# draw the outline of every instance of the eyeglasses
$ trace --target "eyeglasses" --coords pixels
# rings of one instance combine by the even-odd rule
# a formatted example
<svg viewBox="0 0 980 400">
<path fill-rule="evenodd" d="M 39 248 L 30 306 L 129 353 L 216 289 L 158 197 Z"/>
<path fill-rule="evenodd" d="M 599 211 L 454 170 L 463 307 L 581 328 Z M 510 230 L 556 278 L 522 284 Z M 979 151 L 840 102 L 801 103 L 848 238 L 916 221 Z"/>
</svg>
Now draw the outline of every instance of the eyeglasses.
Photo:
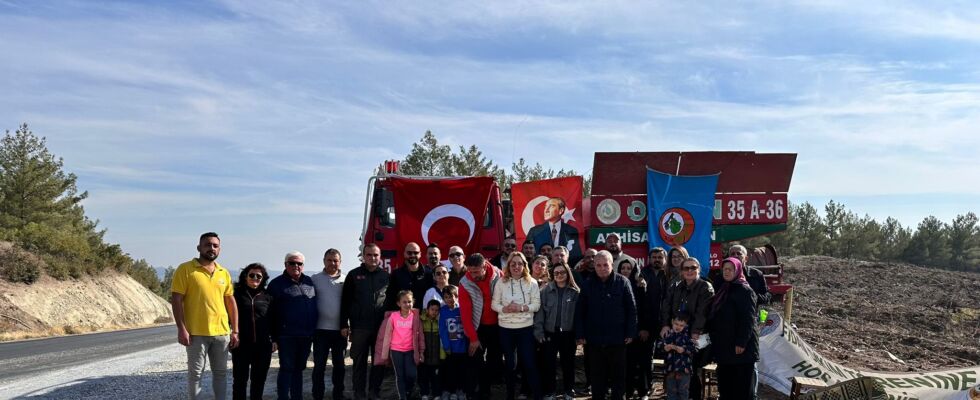
<svg viewBox="0 0 980 400">
<path fill-rule="evenodd" d="M 290 261 L 286 263 L 287 266 L 296 267 L 300 267 L 304 265 L 304 262 Z"/>
<path fill-rule="evenodd" d="M 246 276 L 251 279 L 257 279 L 259 280 L 263 278 L 263 275 L 261 274 L 257 274 L 251 273 Z"/>
<path fill-rule="evenodd" d="M 409 255 L 418 255 L 421 253 L 418 251 L 406 251 L 405 253 Z"/>
<path fill-rule="evenodd" d="M 691 271 L 698 270 L 699 268 L 695 266 L 685 266 L 681 268 L 681 269 L 685 271 Z"/>
<path fill-rule="evenodd" d="M 462 253 L 450 253 L 449 256 L 452 257 L 461 257 L 465 255 Z"/>
<path fill-rule="evenodd" d="M 440 276 L 448 274 L 444 271 L 435 271 L 434 274 L 436 276 Z"/>
</svg>

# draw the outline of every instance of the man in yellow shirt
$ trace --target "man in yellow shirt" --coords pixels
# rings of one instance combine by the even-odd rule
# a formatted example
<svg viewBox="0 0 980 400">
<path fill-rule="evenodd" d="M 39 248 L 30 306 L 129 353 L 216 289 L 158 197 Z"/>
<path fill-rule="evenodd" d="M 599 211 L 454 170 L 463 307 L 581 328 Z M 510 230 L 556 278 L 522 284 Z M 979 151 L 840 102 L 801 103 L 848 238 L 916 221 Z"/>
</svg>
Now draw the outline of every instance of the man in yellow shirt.
<svg viewBox="0 0 980 400">
<path fill-rule="evenodd" d="M 214 399 L 224 400 L 226 396 L 228 350 L 238 346 L 238 318 L 237 307 L 233 296 L 232 281 L 229 272 L 215 261 L 220 252 L 220 239 L 215 232 L 201 234 L 198 245 L 199 257 L 181 264 L 174 273 L 171 291 L 172 295 L 171 302 L 178 333 L 178 342 L 187 347 L 188 363 L 188 393 L 190 399 L 195 400 L 201 392 L 200 380 L 205 367 L 205 360 L 209 358 L 213 377 Z"/>
</svg>

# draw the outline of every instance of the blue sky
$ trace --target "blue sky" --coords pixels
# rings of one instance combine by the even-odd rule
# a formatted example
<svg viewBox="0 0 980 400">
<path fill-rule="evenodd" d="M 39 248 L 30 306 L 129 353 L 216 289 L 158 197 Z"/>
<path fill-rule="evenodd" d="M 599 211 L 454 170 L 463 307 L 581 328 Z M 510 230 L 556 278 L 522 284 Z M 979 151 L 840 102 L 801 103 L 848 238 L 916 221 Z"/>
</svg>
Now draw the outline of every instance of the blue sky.
<svg viewBox="0 0 980 400">
<path fill-rule="evenodd" d="M 0 128 L 12 130 L 26 121 L 90 193 L 86 209 L 126 251 L 157 266 L 175 265 L 194 256 L 197 235 L 210 229 L 222 234 L 224 265 L 236 268 L 257 260 L 278 268 L 285 252 L 299 249 L 316 261 L 328 246 L 346 253 L 346 269 L 354 267 L 367 178 L 384 159 L 402 158 L 427 129 L 453 146 L 475 144 L 501 166 L 522 157 L 551 167 L 590 172 L 593 151 L 746 150 L 800 154 L 789 198 L 821 205 L 833 197 L 855 211 L 881 219 L 891 215 L 912 226 L 929 214 L 948 220 L 967 211 L 979 211 L 980 81 L 980 7 L 972 2 L 739 2 L 319 2 L 311 1 L 177 2 L 0 2 Z"/>
</svg>

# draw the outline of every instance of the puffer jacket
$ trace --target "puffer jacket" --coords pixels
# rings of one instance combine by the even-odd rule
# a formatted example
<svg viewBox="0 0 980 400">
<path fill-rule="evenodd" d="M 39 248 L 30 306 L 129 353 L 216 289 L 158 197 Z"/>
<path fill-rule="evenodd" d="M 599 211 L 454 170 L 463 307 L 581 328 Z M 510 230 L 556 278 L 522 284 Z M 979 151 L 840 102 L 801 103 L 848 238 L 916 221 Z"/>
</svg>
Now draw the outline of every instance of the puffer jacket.
<svg viewBox="0 0 980 400">
<path fill-rule="evenodd" d="M 236 285 L 234 294 L 239 314 L 239 339 L 242 346 L 271 344 L 269 312 L 272 300 L 271 296 L 262 289 L 251 289 Z"/>
<path fill-rule="evenodd" d="M 420 317 L 425 344 L 424 364 L 431 366 L 438 366 L 441 360 L 446 358 L 446 354 L 441 344 L 439 321 L 439 315 L 431 319 L 424 310 Z"/>
<path fill-rule="evenodd" d="M 699 334 L 704 332 L 711 298 L 714 294 L 714 289 L 708 281 L 698 278 L 689 286 L 684 279 L 671 284 L 661 306 L 661 326 L 669 327 L 674 316 L 683 311 L 690 317 L 688 325 L 691 329 L 691 334 Z"/>
<path fill-rule="evenodd" d="M 753 363 L 759 360 L 759 338 L 758 325 L 756 321 L 756 296 L 750 287 L 736 284 L 731 284 L 725 297 L 717 309 L 710 316 L 708 323 L 708 330 L 712 343 L 711 352 L 714 359 L 719 365 Z M 735 354 L 735 346 L 743 347 L 745 351 L 741 354 Z"/>
<path fill-rule="evenodd" d="M 501 279 L 495 286 L 493 290 L 491 308 L 498 313 L 498 324 L 501 328 L 516 329 L 529 327 L 534 324 L 534 313 L 540 309 L 540 294 L 537 282 L 532 279 Z M 527 306 L 527 311 L 508 313 L 503 312 L 504 306 L 513 303 Z"/>
<path fill-rule="evenodd" d="M 559 290 L 556 283 L 551 283 L 540 291 L 541 299 L 541 305 L 539 310 L 535 313 L 534 320 L 534 333 L 537 340 L 542 341 L 545 337 L 545 332 L 550 333 L 556 333 L 556 326 L 561 332 L 570 331 L 574 331 L 574 320 L 580 291 L 570 286 L 566 286 L 563 290 Z"/>
</svg>

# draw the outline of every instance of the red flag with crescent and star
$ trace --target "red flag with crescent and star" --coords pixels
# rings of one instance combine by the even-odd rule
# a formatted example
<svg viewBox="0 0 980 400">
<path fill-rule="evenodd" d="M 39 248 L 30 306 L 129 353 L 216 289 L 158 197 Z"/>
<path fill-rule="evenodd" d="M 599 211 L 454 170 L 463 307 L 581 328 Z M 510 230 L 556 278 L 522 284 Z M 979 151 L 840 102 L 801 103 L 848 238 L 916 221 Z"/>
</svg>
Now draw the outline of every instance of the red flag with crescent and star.
<svg viewBox="0 0 980 400">
<path fill-rule="evenodd" d="M 401 245 L 413 242 L 419 244 L 424 254 L 425 248 L 432 243 L 436 243 L 444 254 L 448 253 L 448 248 L 455 245 L 465 248 L 466 254 L 479 252 L 480 238 L 494 181 L 492 177 L 473 177 L 467 178 L 426 179 L 392 178 L 396 216 L 396 225 Z"/>
<path fill-rule="evenodd" d="M 545 243 L 555 247 L 564 245 L 570 252 L 570 259 L 574 260 L 580 257 L 585 248 L 582 204 L 583 194 L 583 178 L 579 176 L 573 176 L 512 184 L 511 197 L 514 209 L 514 228 L 519 248 L 527 240 L 533 241 L 537 253 Z"/>
</svg>

